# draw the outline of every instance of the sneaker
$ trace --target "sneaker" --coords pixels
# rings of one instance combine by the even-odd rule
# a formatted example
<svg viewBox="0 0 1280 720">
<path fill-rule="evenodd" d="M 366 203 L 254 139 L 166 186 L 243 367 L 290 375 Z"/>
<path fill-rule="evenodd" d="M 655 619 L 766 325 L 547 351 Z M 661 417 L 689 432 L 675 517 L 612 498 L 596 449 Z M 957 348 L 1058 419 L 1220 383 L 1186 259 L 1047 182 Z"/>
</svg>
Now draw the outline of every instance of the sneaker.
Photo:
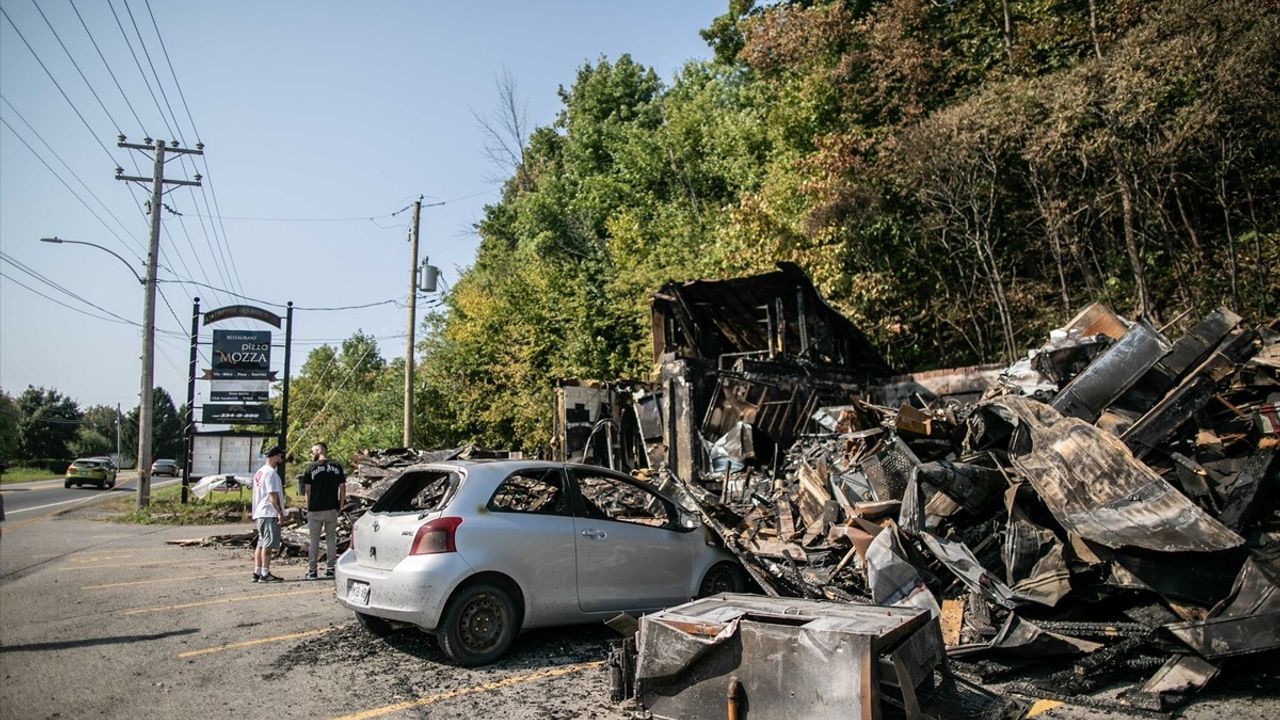
<svg viewBox="0 0 1280 720">
<path fill-rule="evenodd" d="M 259 575 L 255 572 L 254 572 L 252 577 L 252 581 L 253 583 L 257 583 L 261 581 L 261 579 Z"/>
<path fill-rule="evenodd" d="M 325 578 L 335 578 L 335 568 L 328 568 L 325 573 Z"/>
<path fill-rule="evenodd" d="M 317 573 L 313 571 L 309 571 L 304 575 L 304 580 L 309 581 L 313 581 L 318 579 Z"/>
<path fill-rule="evenodd" d="M 282 582 L 283 578 L 274 575 L 269 572 L 268 573 L 260 577 L 259 582 L 270 583 L 278 582 Z"/>
</svg>

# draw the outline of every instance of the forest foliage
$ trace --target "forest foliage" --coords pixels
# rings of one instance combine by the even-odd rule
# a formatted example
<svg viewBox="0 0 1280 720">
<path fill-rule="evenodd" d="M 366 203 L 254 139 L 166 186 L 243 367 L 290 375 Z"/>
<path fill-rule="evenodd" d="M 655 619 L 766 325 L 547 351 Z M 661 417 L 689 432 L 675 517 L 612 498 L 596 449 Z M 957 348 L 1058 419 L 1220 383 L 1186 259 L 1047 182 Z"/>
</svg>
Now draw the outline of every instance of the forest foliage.
<svg viewBox="0 0 1280 720">
<path fill-rule="evenodd" d="M 702 32 L 714 58 L 685 65 L 669 82 L 628 55 L 586 63 L 560 93 L 561 109 L 553 124 L 524 133 L 521 122 L 495 121 L 487 129 L 518 133 L 503 139 L 510 163 L 500 200 L 485 208 L 476 260 L 453 285 L 442 309 L 425 319 L 416 375 L 415 446 L 442 447 L 471 442 L 536 451 L 548 446 L 554 379 L 643 377 L 651 373 L 649 295 L 665 282 L 749 275 L 792 260 L 808 271 L 825 297 L 863 329 L 895 368 L 914 370 L 1013 359 L 1090 300 L 1161 323 L 1185 320 L 1223 304 L 1256 321 L 1276 315 L 1280 299 L 1280 11 L 1275 0 L 816 0 L 769 3 L 729 0 L 727 11 Z M 342 348 L 313 351 L 296 384 L 290 437 L 326 437 L 347 448 L 399 445 L 400 365 L 385 363 L 358 333 Z M 359 377 L 337 395 L 320 378 L 337 364 Z"/>
</svg>

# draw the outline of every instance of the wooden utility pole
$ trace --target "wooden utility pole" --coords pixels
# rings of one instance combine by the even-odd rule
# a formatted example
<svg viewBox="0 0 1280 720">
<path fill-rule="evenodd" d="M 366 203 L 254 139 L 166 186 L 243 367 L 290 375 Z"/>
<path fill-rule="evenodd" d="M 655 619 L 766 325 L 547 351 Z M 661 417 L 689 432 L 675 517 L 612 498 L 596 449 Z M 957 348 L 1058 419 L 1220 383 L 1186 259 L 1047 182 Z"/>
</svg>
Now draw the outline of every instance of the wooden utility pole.
<svg viewBox="0 0 1280 720">
<path fill-rule="evenodd" d="M 422 203 L 422 195 L 415 201 L 410 235 L 411 253 L 409 268 L 409 278 L 407 342 L 404 390 L 403 446 L 412 448 L 414 351 L 416 316 L 416 302 L 418 287 L 419 226 Z"/>
<path fill-rule="evenodd" d="M 164 185 L 200 186 L 200 175 L 196 173 L 194 181 L 164 179 L 164 167 L 166 151 L 173 154 L 202 154 L 203 144 L 198 144 L 195 150 L 179 148 L 177 141 L 171 141 L 171 147 L 167 148 L 164 140 L 145 139 L 146 144 L 127 143 L 125 136 L 119 135 L 117 146 L 133 150 L 154 152 L 152 177 L 126 176 L 122 168 L 116 167 L 116 180 L 151 184 L 150 214 L 151 218 L 144 300 L 142 363 L 139 414 L 137 467 L 139 475 L 137 491 L 137 507 L 142 508 L 150 503 L 150 468 L 152 448 L 155 312 L 156 281 Z"/>
</svg>

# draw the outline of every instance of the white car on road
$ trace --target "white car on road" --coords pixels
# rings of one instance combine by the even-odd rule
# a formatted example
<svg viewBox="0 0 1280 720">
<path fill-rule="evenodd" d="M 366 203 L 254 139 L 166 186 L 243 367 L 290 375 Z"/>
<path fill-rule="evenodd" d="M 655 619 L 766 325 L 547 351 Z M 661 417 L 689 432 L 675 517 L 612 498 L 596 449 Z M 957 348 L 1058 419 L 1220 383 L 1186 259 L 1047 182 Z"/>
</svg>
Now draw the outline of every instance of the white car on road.
<svg viewBox="0 0 1280 720">
<path fill-rule="evenodd" d="M 436 635 L 443 651 L 461 666 L 490 663 L 505 654 L 521 629 L 605 620 L 622 612 L 641 613 L 679 604 L 697 596 L 745 589 L 746 577 L 739 564 L 694 517 L 653 488 L 628 476 L 596 467 L 534 461 L 440 462 L 411 468 L 353 525 L 351 548 L 339 558 L 336 570 L 337 596 L 374 635 L 413 625 Z"/>
</svg>

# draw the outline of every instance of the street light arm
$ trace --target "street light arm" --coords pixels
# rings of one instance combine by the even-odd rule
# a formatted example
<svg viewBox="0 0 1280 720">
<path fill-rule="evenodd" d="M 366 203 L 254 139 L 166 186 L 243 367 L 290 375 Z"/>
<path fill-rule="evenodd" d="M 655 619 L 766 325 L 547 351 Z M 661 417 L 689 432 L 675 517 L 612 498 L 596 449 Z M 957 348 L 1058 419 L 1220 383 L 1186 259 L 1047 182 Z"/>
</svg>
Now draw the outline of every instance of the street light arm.
<svg viewBox="0 0 1280 720">
<path fill-rule="evenodd" d="M 42 242 L 62 244 L 76 244 L 90 246 L 104 251 L 112 255 L 125 264 L 141 285 L 146 285 L 145 281 L 137 272 L 127 260 L 114 251 L 104 246 L 89 242 L 68 240 L 62 239 L 55 236 L 51 238 L 41 238 Z"/>
</svg>

